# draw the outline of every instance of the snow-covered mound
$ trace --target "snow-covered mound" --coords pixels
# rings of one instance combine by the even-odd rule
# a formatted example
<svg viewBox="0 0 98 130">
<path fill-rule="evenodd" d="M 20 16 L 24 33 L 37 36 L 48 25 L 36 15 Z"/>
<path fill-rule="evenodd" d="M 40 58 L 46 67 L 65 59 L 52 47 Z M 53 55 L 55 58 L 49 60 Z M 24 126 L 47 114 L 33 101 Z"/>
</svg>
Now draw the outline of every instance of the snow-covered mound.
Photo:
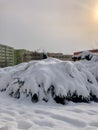
<svg viewBox="0 0 98 130">
<path fill-rule="evenodd" d="M 13 67 L 9 67 L 0 69 L 0 90 L 1 92 L 5 91 L 5 92 L 13 97 L 18 98 L 24 99 L 25 98 L 29 99 L 33 102 L 43 101 L 47 102 L 56 101 L 54 102 L 65 104 L 67 101 L 82 102 L 98 101 L 98 74 L 97 72 L 98 62 L 91 61 L 88 63 L 87 61 L 83 62 L 76 62 L 76 63 L 68 61 L 62 61 L 52 58 L 47 58 L 47 59 L 39 61 L 32 61 L 27 63 L 23 63 Z M 94 68 L 93 64 L 94 65 L 96 66 Z"/>
</svg>

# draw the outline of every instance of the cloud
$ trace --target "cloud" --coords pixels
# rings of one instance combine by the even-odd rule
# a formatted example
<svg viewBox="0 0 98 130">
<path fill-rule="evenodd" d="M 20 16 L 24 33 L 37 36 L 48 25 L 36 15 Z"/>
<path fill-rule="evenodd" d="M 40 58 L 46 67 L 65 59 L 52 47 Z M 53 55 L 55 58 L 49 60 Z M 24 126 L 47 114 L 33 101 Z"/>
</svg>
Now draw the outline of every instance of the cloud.
<svg viewBox="0 0 98 130">
<path fill-rule="evenodd" d="M 84 1 L 78 0 L 40 0 L 27 0 L 0 0 L 0 41 L 2 44 L 4 43 L 8 44 L 17 48 L 24 48 L 28 49 L 33 50 L 40 48 L 45 49 L 48 51 L 52 51 L 53 52 L 55 51 L 67 53 L 71 53 L 76 50 L 88 49 L 90 48 L 93 41 L 97 39 L 98 40 L 96 36 L 98 32 L 91 18 L 92 7 L 93 7 L 96 1 L 97 0 L 88 0 Z"/>
</svg>

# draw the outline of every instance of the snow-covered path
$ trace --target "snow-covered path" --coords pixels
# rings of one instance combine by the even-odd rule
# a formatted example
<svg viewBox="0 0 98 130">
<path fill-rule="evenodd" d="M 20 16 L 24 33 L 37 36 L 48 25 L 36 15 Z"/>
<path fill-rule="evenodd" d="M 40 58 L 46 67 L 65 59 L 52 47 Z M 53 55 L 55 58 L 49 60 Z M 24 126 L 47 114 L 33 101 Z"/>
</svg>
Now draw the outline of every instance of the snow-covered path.
<svg viewBox="0 0 98 130">
<path fill-rule="evenodd" d="M 93 102 L 89 104 L 81 103 L 75 103 L 69 102 L 69 104 L 67 105 L 52 104 L 46 103 L 37 103 L 35 104 L 30 102 L 17 100 L 18 99 L 11 98 L 8 96 L 4 95 L 4 93 L 0 93 L 0 130 L 98 130 L 98 104 Z"/>
</svg>

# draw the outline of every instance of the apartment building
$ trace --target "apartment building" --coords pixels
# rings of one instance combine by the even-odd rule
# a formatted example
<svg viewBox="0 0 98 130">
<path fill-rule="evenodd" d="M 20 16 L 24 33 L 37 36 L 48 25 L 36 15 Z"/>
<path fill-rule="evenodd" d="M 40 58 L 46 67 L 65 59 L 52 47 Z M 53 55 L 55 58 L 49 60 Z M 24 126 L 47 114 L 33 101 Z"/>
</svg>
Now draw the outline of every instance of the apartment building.
<svg viewBox="0 0 98 130">
<path fill-rule="evenodd" d="M 14 48 L 12 48 L 12 47 L 0 44 L 0 67 L 3 67 L 10 66 L 14 65 Z"/>
<path fill-rule="evenodd" d="M 23 56 L 23 61 L 26 62 L 33 60 L 39 60 L 43 59 L 43 53 L 35 52 L 37 51 L 32 52 L 28 52 L 26 51 Z"/>
<path fill-rule="evenodd" d="M 11 66 L 19 64 L 23 62 L 27 62 L 33 60 L 40 60 L 44 58 L 45 58 L 45 56 L 43 52 L 31 51 L 23 49 L 15 49 L 9 46 L 4 45 L 0 44 L 0 67 L 4 67 Z M 47 56 L 50 57 L 56 58 L 62 60 L 72 60 L 72 55 L 65 55 L 62 53 L 47 53 Z"/>
<path fill-rule="evenodd" d="M 48 56 L 51 57 L 59 59 L 64 61 L 68 60 L 72 60 L 72 55 L 66 55 L 62 53 L 47 53 Z"/>
<path fill-rule="evenodd" d="M 39 60 L 43 59 L 43 52 L 38 52 L 34 51 L 36 52 L 25 52 L 23 56 L 23 61 L 26 62 L 33 60 Z M 62 53 L 47 53 L 47 56 L 50 57 L 56 58 L 64 61 L 67 60 L 72 60 L 72 55 L 65 55 Z"/>
<path fill-rule="evenodd" d="M 23 49 L 15 49 L 14 52 L 14 63 L 15 65 L 19 64 L 23 62 L 25 62 L 23 58 L 25 53 L 30 51 Z"/>
</svg>

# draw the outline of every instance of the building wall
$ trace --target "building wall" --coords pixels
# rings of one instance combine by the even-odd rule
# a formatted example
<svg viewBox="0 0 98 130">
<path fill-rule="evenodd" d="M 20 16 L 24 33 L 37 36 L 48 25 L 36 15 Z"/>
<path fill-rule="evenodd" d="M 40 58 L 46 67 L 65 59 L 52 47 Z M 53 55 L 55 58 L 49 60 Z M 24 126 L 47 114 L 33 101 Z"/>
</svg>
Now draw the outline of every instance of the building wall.
<svg viewBox="0 0 98 130">
<path fill-rule="evenodd" d="M 26 62 L 33 60 L 39 60 L 43 59 L 43 53 L 42 52 L 38 53 L 40 52 L 25 52 L 23 56 L 23 61 Z M 61 60 L 65 60 L 63 61 L 68 60 L 72 60 L 72 55 L 64 55 L 61 53 L 47 53 L 47 56 L 50 57 L 56 58 Z"/>
<path fill-rule="evenodd" d="M 36 52 L 28 52 L 26 51 L 23 56 L 23 61 L 26 62 L 33 60 L 39 60 L 43 59 L 43 53 L 39 53 L 35 51 Z"/>
<path fill-rule="evenodd" d="M 14 65 L 14 49 L 11 47 L 4 45 L 0 44 L 0 67 L 3 67 L 10 66 Z"/>
<path fill-rule="evenodd" d="M 22 49 L 15 49 L 14 52 L 14 65 L 21 64 L 19 63 L 25 62 L 23 58 L 25 53 L 30 52 L 28 50 Z"/>
<path fill-rule="evenodd" d="M 72 55 L 65 55 L 62 53 L 47 53 L 48 56 L 51 57 L 59 59 L 64 61 L 68 60 L 72 60 Z"/>
</svg>

